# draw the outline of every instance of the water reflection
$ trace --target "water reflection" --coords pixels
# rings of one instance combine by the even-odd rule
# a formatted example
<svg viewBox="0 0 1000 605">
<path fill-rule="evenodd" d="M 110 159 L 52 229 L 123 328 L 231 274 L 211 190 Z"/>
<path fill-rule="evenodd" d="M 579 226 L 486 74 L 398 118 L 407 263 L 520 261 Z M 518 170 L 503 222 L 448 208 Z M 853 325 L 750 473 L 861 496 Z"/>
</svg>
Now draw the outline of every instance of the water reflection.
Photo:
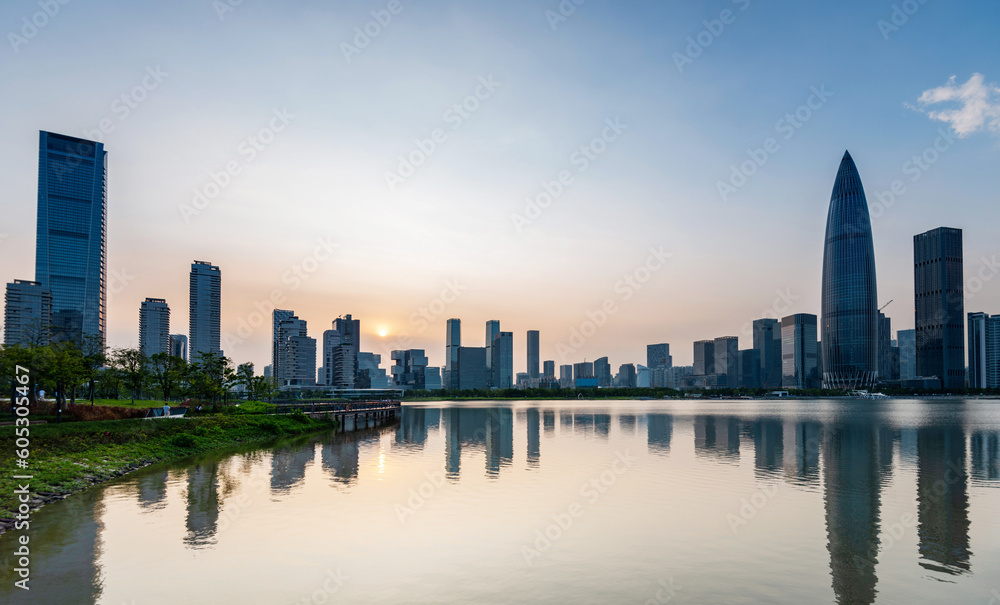
<svg viewBox="0 0 1000 605">
<path fill-rule="evenodd" d="M 927 418 L 916 407 L 911 417 L 873 414 L 869 409 L 831 404 L 833 413 L 764 411 L 743 414 L 738 407 L 694 406 L 683 410 L 618 402 L 621 408 L 538 403 L 533 405 L 405 407 L 397 427 L 350 434 L 333 433 L 286 442 L 265 450 L 202 457 L 171 468 L 146 469 L 107 488 L 99 488 L 41 510 L 34 540 L 36 561 L 51 571 L 39 602 L 59 602 L 66 593 L 100 600 L 108 574 L 117 575 L 123 552 L 105 558 L 105 523 L 120 524 L 128 512 L 105 516 L 105 503 L 122 497 L 146 523 L 169 535 L 170 545 L 201 556 L 220 550 L 276 513 L 272 501 L 284 520 L 332 507 L 339 512 L 371 487 L 372 479 L 403 482 L 398 497 L 413 509 L 401 532 L 414 531 L 455 493 L 463 493 L 454 515 L 470 508 L 469 484 L 490 498 L 521 498 L 521 508 L 503 527 L 513 533 L 544 490 L 520 493 L 516 478 L 526 474 L 555 484 L 561 474 L 583 473 L 584 481 L 602 469 L 613 452 L 631 450 L 644 456 L 635 473 L 648 473 L 638 484 L 653 490 L 664 478 L 675 482 L 662 492 L 628 494 L 626 486 L 589 508 L 569 540 L 586 546 L 587 525 L 602 517 L 604 502 L 626 502 L 622 515 L 656 534 L 664 517 L 685 517 L 690 524 L 703 522 L 701 506 L 673 498 L 678 483 L 691 490 L 706 489 L 699 498 L 738 501 L 763 485 L 795 485 L 766 505 L 780 511 L 765 541 L 756 540 L 740 564 L 747 565 L 777 543 L 819 556 L 829 600 L 844 604 L 898 601 L 885 592 L 932 578 L 937 584 L 989 574 L 1000 566 L 997 552 L 973 553 L 972 526 L 996 520 L 985 507 L 1000 504 L 1000 424 Z M 720 548 L 732 548 L 729 535 L 703 534 L 701 539 L 662 538 L 635 552 L 644 557 L 665 557 L 670 551 L 717 557 Z M 814 538 L 787 541 L 781 514 L 825 533 L 825 547 Z M 914 527 L 907 539 L 891 543 L 893 525 Z M 763 569 L 757 572 L 809 575 L 793 561 L 788 569 Z M 392 492 L 378 492 L 370 506 L 393 506 Z M 582 554 L 574 569 L 602 556 L 600 549 Z M 615 531 L 591 540 L 614 547 Z M 393 537 L 373 527 L 377 539 L 389 544 Z M 445 530 L 451 542 L 469 528 Z M 771 511 L 764 510 L 751 522 L 764 524 Z M 736 489 L 726 484 L 742 477 L 749 482 Z M 623 523 L 624 534 L 645 535 Z M 596 465 L 580 461 L 595 452 Z M 632 475 L 621 475 L 620 485 L 628 485 Z M 545 503 L 541 518 L 553 518 Z M 706 523 L 724 524 L 723 515 Z M 419 471 L 405 465 L 420 460 Z M 566 510 L 558 498 L 554 510 Z M 671 564 L 683 569 L 685 558 Z M 0 601 L 10 594 L 0 587 Z"/>
</svg>

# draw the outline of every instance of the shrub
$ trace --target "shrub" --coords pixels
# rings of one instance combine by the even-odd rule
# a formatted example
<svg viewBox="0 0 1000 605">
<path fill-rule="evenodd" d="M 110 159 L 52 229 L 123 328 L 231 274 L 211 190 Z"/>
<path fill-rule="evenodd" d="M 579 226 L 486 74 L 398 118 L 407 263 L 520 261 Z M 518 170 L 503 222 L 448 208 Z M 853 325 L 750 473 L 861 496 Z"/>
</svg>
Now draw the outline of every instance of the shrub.
<svg viewBox="0 0 1000 605">
<path fill-rule="evenodd" d="M 183 448 L 193 448 L 197 443 L 197 438 L 193 435 L 185 433 L 172 436 L 170 440 L 171 445 Z"/>
</svg>

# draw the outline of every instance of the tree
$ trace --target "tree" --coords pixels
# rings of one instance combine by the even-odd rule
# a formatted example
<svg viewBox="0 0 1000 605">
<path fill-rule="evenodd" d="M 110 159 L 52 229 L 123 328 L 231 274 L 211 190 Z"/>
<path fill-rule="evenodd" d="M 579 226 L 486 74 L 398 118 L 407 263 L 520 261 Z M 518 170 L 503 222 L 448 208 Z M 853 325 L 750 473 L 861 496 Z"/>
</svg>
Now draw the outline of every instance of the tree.
<svg viewBox="0 0 1000 605">
<path fill-rule="evenodd" d="M 157 353 L 152 355 L 149 361 L 150 374 L 154 383 L 159 387 L 164 400 L 170 400 L 171 396 L 179 386 L 184 375 L 186 363 L 181 357 L 172 356 L 167 353 Z"/>
<path fill-rule="evenodd" d="M 129 389 L 132 403 L 137 399 L 141 399 L 143 383 L 148 379 L 147 359 L 139 349 L 135 348 L 130 349 L 124 348 L 114 349 L 112 356 L 112 364 L 120 372 L 125 385 Z"/>
<path fill-rule="evenodd" d="M 88 397 L 92 406 L 94 403 L 96 384 L 97 379 L 100 375 L 101 370 L 108 363 L 107 349 L 101 337 L 96 335 L 84 335 L 81 348 L 82 356 L 82 364 L 85 371 L 84 379 L 88 381 Z"/>
<path fill-rule="evenodd" d="M 230 359 L 220 354 L 211 352 L 198 352 L 198 360 L 188 366 L 187 378 L 192 394 L 204 401 L 208 401 L 214 404 L 223 398 L 228 399 L 228 389 L 236 383 L 238 377 Z"/>
</svg>

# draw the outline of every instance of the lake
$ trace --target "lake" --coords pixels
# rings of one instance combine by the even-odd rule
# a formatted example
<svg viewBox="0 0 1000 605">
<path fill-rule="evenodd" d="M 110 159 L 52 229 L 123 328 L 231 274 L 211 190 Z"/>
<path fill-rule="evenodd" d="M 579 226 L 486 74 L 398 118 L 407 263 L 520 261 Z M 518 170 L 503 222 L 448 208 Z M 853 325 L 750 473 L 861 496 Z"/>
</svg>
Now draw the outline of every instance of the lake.
<svg viewBox="0 0 1000 605">
<path fill-rule="evenodd" d="M 151 467 L 40 509 L 32 520 L 32 589 L 28 595 L 3 582 L 0 601 L 18 603 L 503 603 L 953 603 L 1000 605 L 1000 405 L 995 401 L 819 401 L 707 401 L 439 402 L 404 406 L 398 425 L 346 434 L 329 434 Z M 0 538 L 1 557 L 11 556 L 13 532 Z M 9 557 L 3 575 L 10 579 Z"/>
</svg>

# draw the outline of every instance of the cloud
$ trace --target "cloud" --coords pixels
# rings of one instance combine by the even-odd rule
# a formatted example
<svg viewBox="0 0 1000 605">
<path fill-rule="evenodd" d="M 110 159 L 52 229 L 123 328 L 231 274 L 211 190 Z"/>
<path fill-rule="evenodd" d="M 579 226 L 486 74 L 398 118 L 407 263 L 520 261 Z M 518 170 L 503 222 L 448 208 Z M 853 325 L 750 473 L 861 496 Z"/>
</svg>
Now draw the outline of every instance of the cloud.
<svg viewBox="0 0 1000 605">
<path fill-rule="evenodd" d="M 948 123 L 957 135 L 962 138 L 979 131 L 987 129 L 996 132 L 1000 132 L 1000 88 L 993 84 L 985 84 L 983 74 L 976 73 L 965 83 L 960 85 L 956 84 L 956 76 L 952 76 L 945 85 L 924 91 L 917 100 L 919 107 L 906 104 L 906 106 L 926 114 L 932 119 Z M 960 103 L 961 107 L 937 111 L 925 109 L 930 106 L 949 102 Z"/>
</svg>

